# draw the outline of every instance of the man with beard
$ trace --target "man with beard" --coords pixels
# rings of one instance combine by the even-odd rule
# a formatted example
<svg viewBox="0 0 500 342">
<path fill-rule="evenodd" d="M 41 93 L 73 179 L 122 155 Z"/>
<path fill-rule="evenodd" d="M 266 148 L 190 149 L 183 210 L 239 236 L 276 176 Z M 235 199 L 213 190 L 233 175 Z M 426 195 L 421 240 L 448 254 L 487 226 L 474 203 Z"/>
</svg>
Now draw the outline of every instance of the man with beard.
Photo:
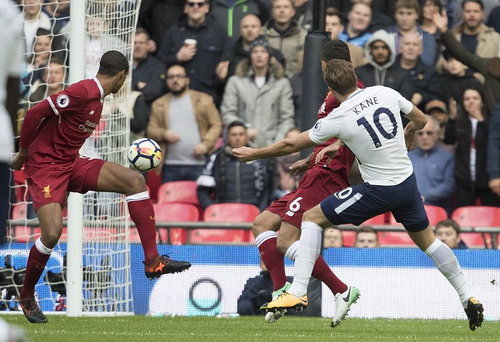
<svg viewBox="0 0 500 342">
<path fill-rule="evenodd" d="M 222 131 L 222 125 L 218 111 L 211 96 L 200 92 L 189 89 L 190 80 L 183 65 L 176 64 L 169 67 L 165 75 L 167 88 L 170 92 L 153 101 L 150 120 L 147 128 L 148 136 L 158 142 L 163 152 L 163 160 L 157 172 L 162 172 L 162 182 L 185 180 L 196 180 L 203 171 L 207 154 L 211 153 L 216 142 Z"/>
</svg>

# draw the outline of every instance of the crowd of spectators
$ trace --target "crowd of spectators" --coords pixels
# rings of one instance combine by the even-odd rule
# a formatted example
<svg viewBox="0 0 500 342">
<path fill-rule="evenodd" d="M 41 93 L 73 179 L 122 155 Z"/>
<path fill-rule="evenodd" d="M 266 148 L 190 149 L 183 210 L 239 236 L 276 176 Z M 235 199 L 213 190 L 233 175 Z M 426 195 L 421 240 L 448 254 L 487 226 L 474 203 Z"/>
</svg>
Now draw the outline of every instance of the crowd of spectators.
<svg viewBox="0 0 500 342">
<path fill-rule="evenodd" d="M 291 160 L 276 160 L 254 165 L 240 165 L 231 155 L 231 129 L 240 130 L 245 139 L 236 142 L 261 147 L 281 139 L 301 123 L 302 64 L 305 39 L 312 21 L 312 0 L 177 0 L 165 1 L 143 0 L 140 9 L 132 56 L 131 134 L 154 138 L 162 147 L 165 157 L 159 170 L 163 182 L 178 180 L 198 180 L 200 199 L 206 205 L 219 201 L 243 201 L 264 208 L 269 201 L 294 189 L 298 182 L 286 172 Z M 416 147 L 410 154 L 424 203 L 444 207 L 450 214 L 457 206 L 476 205 L 500 206 L 500 33 L 500 2 L 477 0 L 396 0 L 328 0 L 326 12 L 326 28 L 331 38 L 345 41 L 349 46 L 357 74 L 365 86 L 384 85 L 395 89 L 428 114 L 428 125 L 416 135 Z M 70 0 L 17 0 L 22 11 L 25 59 L 19 115 L 21 120 L 25 110 L 47 96 L 62 89 L 67 84 Z M 86 77 L 93 77 L 100 56 L 107 47 L 122 48 L 127 37 L 122 34 L 123 17 L 132 8 L 130 0 L 120 0 L 109 7 L 90 0 L 87 6 L 102 6 L 90 12 L 86 22 Z M 248 182 L 253 185 L 240 194 L 230 193 L 227 184 Z M 114 13 L 112 21 L 105 15 Z"/>
</svg>

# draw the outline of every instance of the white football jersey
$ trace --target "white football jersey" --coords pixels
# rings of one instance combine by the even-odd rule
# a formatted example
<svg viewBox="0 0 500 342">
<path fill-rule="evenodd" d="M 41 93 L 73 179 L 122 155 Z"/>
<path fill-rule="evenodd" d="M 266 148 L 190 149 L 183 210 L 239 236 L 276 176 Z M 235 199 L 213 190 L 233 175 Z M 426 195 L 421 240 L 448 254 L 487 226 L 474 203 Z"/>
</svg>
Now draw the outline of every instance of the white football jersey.
<svg viewBox="0 0 500 342">
<path fill-rule="evenodd" d="M 357 157 L 361 174 L 364 181 L 373 185 L 396 185 L 401 183 L 413 173 L 412 162 L 408 158 L 405 142 L 404 133 L 400 112 L 407 114 L 412 110 L 413 104 L 393 89 L 382 86 L 374 86 L 354 91 L 339 107 L 335 109 L 324 118 L 317 121 L 313 128 L 309 132 L 309 136 L 312 141 L 319 144 L 333 137 L 337 137 L 343 141 Z"/>
</svg>

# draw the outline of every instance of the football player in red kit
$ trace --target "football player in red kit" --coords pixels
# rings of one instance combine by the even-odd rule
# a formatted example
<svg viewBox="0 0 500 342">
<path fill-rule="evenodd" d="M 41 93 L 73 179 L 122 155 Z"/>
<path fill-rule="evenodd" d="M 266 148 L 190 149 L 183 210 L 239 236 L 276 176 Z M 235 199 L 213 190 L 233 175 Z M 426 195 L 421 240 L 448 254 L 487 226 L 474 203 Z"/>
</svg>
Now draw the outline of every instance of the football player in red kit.
<svg viewBox="0 0 500 342">
<path fill-rule="evenodd" d="M 316 205 L 331 194 L 343 189 L 349 185 L 348 176 L 354 160 L 354 156 L 348 148 L 340 145 L 340 141 L 335 145 L 335 138 L 315 147 L 311 156 L 305 160 L 300 161 L 292 166 L 292 171 L 303 168 L 308 168 L 302 177 L 296 190 L 275 201 L 255 219 L 252 229 L 261 257 L 273 280 L 273 300 L 290 286 L 286 279 L 284 261 L 285 254 L 291 260 L 295 259 L 301 231 L 300 229 L 303 213 Z M 357 288 L 348 286 L 339 279 L 331 270 L 323 258 L 319 256 L 313 268 L 312 276 L 320 280 L 327 285 L 335 296 L 336 306 L 335 314 L 332 321 L 332 327 L 339 325 L 346 315 L 350 307 L 359 297 L 359 292 Z M 350 62 L 350 54 L 347 46 L 343 41 L 331 40 L 324 45 L 321 52 L 321 58 L 324 62 L 334 59 L 342 59 Z M 331 92 L 329 92 L 318 112 L 318 118 L 323 118 L 340 105 Z M 274 322 L 286 312 L 267 312 L 265 319 L 270 323 Z M 328 151 L 338 150 L 333 158 L 328 157 Z M 347 300 L 337 300 L 340 296 L 344 299 L 347 295 Z M 363 87 L 362 83 L 358 81 L 358 87 Z M 279 235 L 275 232 L 279 230 Z"/>
<path fill-rule="evenodd" d="M 139 173 L 117 164 L 98 159 L 87 158 L 79 155 L 80 148 L 98 125 L 103 108 L 104 98 L 111 93 L 118 93 L 128 75 L 129 63 L 125 56 L 117 51 L 108 51 L 101 58 L 99 70 L 95 78 L 83 80 L 72 85 L 62 92 L 52 95 L 29 110 L 24 120 L 19 141 L 19 153 L 14 156 L 11 163 L 13 169 L 20 170 L 24 164 L 24 172 L 41 228 L 41 237 L 36 240 L 30 251 L 23 286 L 21 290 L 19 303 L 27 319 L 32 323 L 46 323 L 47 319 L 39 307 L 34 297 L 34 289 L 63 230 L 62 211 L 68 191 L 84 193 L 90 190 L 123 193 L 126 197 L 131 218 L 136 224 L 144 251 L 145 275 L 150 279 L 159 277 L 163 274 L 183 271 L 192 265 L 188 262 L 172 260 L 166 256 L 159 255 L 156 244 L 156 230 L 153 207 L 146 188 L 144 177 Z"/>
</svg>

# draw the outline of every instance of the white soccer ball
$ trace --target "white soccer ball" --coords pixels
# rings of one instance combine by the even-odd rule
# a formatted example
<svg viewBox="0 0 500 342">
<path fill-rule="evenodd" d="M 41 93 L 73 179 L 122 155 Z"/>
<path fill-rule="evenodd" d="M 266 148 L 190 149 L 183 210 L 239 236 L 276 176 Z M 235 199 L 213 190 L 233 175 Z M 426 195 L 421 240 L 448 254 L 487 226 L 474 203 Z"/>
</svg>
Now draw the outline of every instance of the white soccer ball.
<svg viewBox="0 0 500 342">
<path fill-rule="evenodd" d="M 162 157 L 162 153 L 160 148 L 158 144 L 153 140 L 148 138 L 141 138 L 134 141 L 130 146 L 128 152 L 128 159 L 131 164 L 138 170 L 142 172 L 146 172 L 151 170 L 157 167 L 160 163 Z"/>
</svg>

